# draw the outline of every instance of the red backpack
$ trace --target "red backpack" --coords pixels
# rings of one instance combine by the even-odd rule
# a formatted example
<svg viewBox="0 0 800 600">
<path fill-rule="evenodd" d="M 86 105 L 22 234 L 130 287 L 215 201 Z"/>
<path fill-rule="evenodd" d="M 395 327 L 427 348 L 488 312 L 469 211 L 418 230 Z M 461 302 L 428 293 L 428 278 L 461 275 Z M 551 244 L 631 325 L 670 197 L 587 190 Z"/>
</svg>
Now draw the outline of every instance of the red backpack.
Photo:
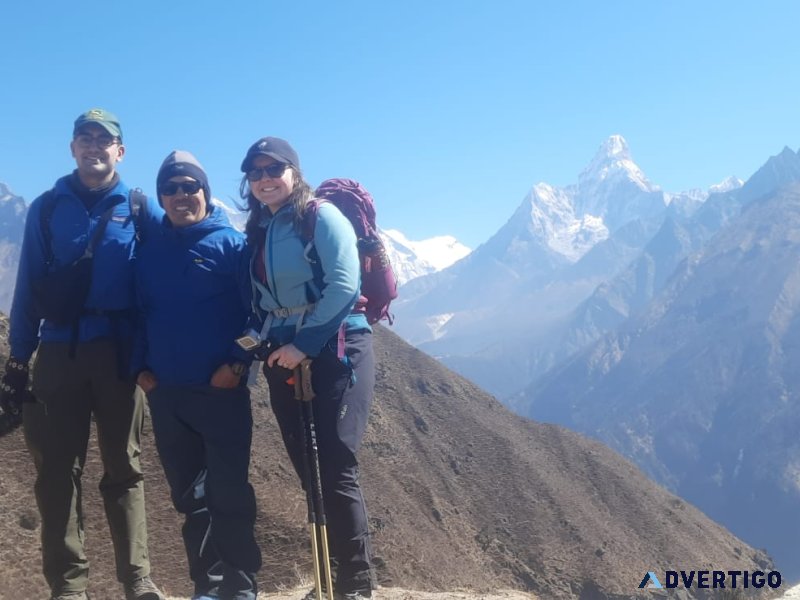
<svg viewBox="0 0 800 600">
<path fill-rule="evenodd" d="M 388 312 L 391 301 L 397 297 L 397 282 L 384 246 L 378 234 L 375 219 L 376 215 L 373 198 L 366 189 L 357 182 L 349 179 L 327 179 L 317 188 L 314 199 L 309 201 L 303 219 L 302 236 L 308 245 L 313 239 L 319 206 L 326 201 L 336 206 L 352 224 L 356 234 L 361 271 L 361 294 L 354 310 L 364 313 L 370 325 L 385 319 L 391 324 L 394 317 Z"/>
</svg>

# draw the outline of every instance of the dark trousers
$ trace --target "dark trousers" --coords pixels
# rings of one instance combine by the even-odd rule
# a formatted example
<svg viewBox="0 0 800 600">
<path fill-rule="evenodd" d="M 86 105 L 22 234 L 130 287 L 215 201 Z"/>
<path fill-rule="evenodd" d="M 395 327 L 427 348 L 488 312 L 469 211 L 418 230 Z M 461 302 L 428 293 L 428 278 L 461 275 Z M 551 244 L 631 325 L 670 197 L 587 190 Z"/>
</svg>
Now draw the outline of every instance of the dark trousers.
<svg viewBox="0 0 800 600">
<path fill-rule="evenodd" d="M 332 561 L 337 566 L 334 578 L 337 593 L 372 590 L 372 580 L 367 512 L 359 481 L 359 472 L 356 454 L 361 444 L 367 423 L 374 390 L 374 361 L 371 332 L 348 334 L 346 341 L 347 365 L 337 358 L 335 348 L 327 347 L 312 362 L 312 386 L 316 396 L 312 402 L 318 442 L 321 477 Z M 305 488 L 303 435 L 301 429 L 300 404 L 294 397 L 294 387 L 285 382 L 292 372 L 277 367 L 271 369 L 264 367 L 270 389 L 271 405 L 279 425 L 288 454 Z"/>
<path fill-rule="evenodd" d="M 35 494 L 42 521 L 41 533 L 44 576 L 54 595 L 86 590 L 89 566 L 84 550 L 81 477 L 85 465 L 92 415 L 95 420 L 99 448 L 104 470 L 100 487 L 115 553 L 117 578 L 124 583 L 149 575 L 143 478 L 139 461 L 143 414 L 143 395 L 134 392 L 134 382 L 118 378 L 117 345 L 108 339 L 77 344 L 74 357 L 69 357 L 69 343 L 41 343 L 33 369 L 33 390 L 38 402 L 24 405 L 24 429 L 26 441 L 37 471 Z"/>
<path fill-rule="evenodd" d="M 249 600 L 256 597 L 255 574 L 261 566 L 261 556 L 254 534 L 256 511 L 255 495 L 248 478 L 252 432 L 252 420 L 249 391 L 244 385 L 233 389 L 222 389 L 209 386 L 169 386 L 159 385 L 148 394 L 155 439 L 175 508 L 186 517 L 182 530 L 191 578 L 195 584 L 195 594 L 214 592 L 224 599 Z"/>
</svg>

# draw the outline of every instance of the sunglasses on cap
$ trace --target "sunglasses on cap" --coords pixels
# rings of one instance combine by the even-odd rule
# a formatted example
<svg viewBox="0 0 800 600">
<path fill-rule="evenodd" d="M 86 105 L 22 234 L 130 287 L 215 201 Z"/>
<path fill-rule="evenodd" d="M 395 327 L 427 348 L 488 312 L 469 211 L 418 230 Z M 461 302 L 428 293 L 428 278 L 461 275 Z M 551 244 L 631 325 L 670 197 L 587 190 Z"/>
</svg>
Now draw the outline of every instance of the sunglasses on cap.
<svg viewBox="0 0 800 600">
<path fill-rule="evenodd" d="M 180 189 L 186 194 L 191 195 L 198 193 L 203 187 L 200 182 L 194 181 L 170 182 L 169 181 L 164 183 L 159 187 L 159 191 L 162 195 L 171 196 L 177 194 Z"/>
<path fill-rule="evenodd" d="M 276 178 L 281 177 L 289 166 L 288 164 L 277 162 L 262 168 L 254 168 L 247 171 L 246 175 L 247 181 L 256 182 L 262 179 L 265 175 L 271 178 Z"/>
</svg>

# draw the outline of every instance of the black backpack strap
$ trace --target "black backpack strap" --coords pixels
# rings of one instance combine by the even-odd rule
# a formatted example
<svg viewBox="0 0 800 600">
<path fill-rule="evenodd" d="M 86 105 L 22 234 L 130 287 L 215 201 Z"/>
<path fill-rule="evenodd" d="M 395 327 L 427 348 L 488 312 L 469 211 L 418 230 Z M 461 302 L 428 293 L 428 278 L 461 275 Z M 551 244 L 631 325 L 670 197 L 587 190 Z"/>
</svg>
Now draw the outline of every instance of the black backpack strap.
<svg viewBox="0 0 800 600">
<path fill-rule="evenodd" d="M 56 197 L 55 187 L 43 194 L 42 205 L 40 211 L 40 227 L 42 236 L 44 243 L 44 254 L 46 267 L 48 268 L 54 263 L 54 255 L 52 247 L 52 233 L 50 225 L 56 204 Z"/>
<path fill-rule="evenodd" d="M 94 250 L 99 242 L 102 238 L 113 213 L 115 207 L 111 205 L 103 214 L 88 244 L 83 256 L 86 258 L 93 258 Z"/>
<path fill-rule="evenodd" d="M 131 218 L 134 228 L 136 242 L 141 243 L 144 241 L 144 223 L 147 216 L 147 198 L 141 188 L 135 188 L 130 190 L 129 195 L 129 202 Z"/>
</svg>

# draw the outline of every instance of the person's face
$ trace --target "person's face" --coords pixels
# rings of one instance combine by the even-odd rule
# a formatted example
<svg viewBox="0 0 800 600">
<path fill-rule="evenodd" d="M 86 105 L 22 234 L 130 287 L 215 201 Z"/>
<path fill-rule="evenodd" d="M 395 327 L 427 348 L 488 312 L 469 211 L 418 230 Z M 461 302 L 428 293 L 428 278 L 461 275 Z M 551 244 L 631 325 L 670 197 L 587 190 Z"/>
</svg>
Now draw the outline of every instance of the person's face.
<svg viewBox="0 0 800 600">
<path fill-rule="evenodd" d="M 287 166 L 280 175 L 271 175 L 264 170 L 275 164 L 274 169 L 280 170 L 277 165 L 282 164 L 268 156 L 257 156 L 252 162 L 251 169 L 246 173 L 251 192 L 258 201 L 269 208 L 273 214 L 287 203 L 289 197 L 294 187 L 294 177 L 293 170 Z M 253 177 L 259 178 L 253 181 Z"/>
<path fill-rule="evenodd" d="M 199 182 L 188 176 L 173 176 L 159 187 L 158 194 L 169 221 L 176 227 L 184 227 L 202 221 L 207 215 L 207 205 L 204 191 Z"/>
<path fill-rule="evenodd" d="M 101 126 L 97 124 L 87 124 L 80 129 L 73 139 L 70 145 L 71 152 L 76 161 L 79 176 L 83 182 L 90 186 L 110 180 L 114 174 L 117 163 L 121 161 L 126 150 L 119 139 L 111 135 Z"/>
</svg>

